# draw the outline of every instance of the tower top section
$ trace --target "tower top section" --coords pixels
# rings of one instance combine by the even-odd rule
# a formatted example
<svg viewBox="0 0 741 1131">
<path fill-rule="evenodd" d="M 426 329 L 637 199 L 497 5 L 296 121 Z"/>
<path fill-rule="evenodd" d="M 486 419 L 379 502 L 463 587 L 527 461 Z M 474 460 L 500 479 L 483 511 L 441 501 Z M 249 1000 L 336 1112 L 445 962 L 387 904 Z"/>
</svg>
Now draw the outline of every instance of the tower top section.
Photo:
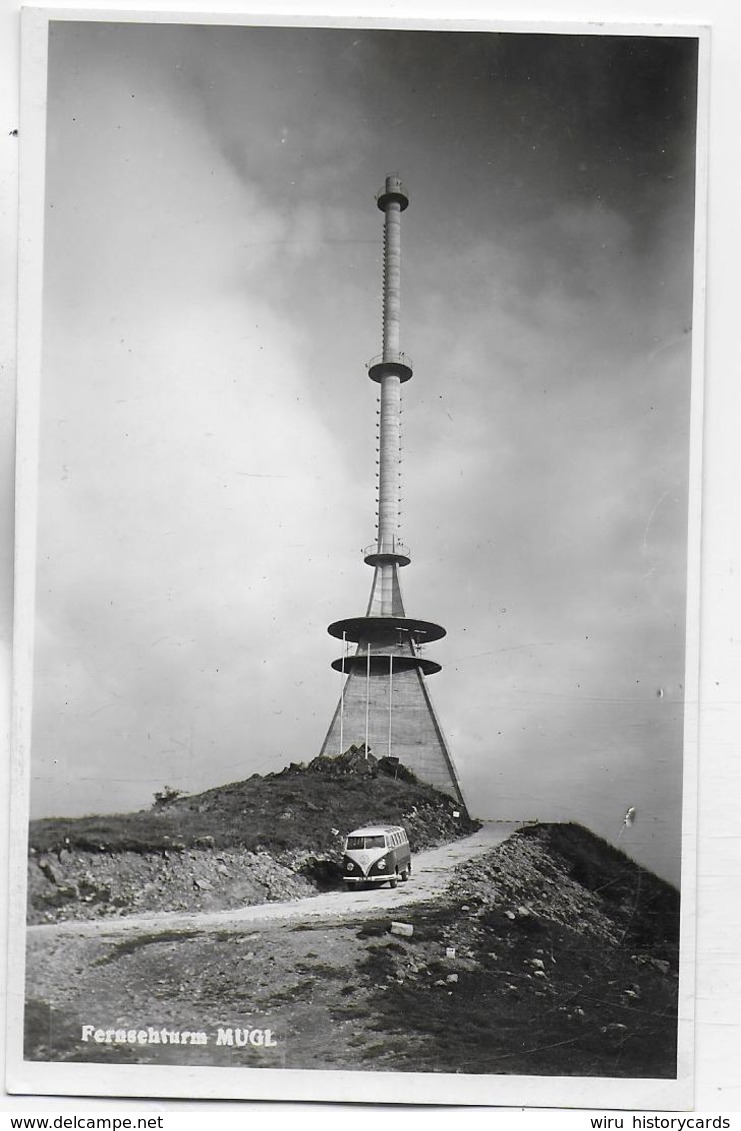
<svg viewBox="0 0 741 1131">
<path fill-rule="evenodd" d="M 372 381 L 382 384 L 385 377 L 393 376 L 403 383 L 412 377 L 411 359 L 402 352 L 400 346 L 401 271 L 401 213 L 408 207 L 409 199 L 401 179 L 396 172 L 386 176 L 384 188 L 376 195 L 377 205 L 384 213 L 383 332 L 383 352 L 368 363 L 368 374 Z"/>
<path fill-rule="evenodd" d="M 409 197 L 398 174 L 391 174 L 386 177 L 384 188 L 378 194 L 376 199 L 379 209 L 385 211 L 388 205 L 393 202 L 398 203 L 401 211 L 405 210 L 409 203 Z"/>
</svg>

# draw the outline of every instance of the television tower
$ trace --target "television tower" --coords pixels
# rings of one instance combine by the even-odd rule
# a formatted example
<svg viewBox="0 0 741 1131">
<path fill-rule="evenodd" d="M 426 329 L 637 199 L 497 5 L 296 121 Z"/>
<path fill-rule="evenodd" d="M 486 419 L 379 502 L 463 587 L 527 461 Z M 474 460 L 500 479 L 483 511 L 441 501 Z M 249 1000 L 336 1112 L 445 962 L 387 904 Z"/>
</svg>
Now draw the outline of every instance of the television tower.
<svg viewBox="0 0 741 1131">
<path fill-rule="evenodd" d="M 343 655 L 331 664 L 343 676 L 340 700 L 320 753 L 335 757 L 353 744 L 370 749 L 376 757 L 395 757 L 421 779 L 454 796 L 465 807 L 455 768 L 428 691 L 425 678 L 440 671 L 442 666 L 421 653 L 424 646 L 445 636 L 445 629 L 436 623 L 406 616 L 398 570 L 410 564 L 410 552 L 400 539 L 400 467 L 402 447 L 401 424 L 401 386 L 412 378 L 411 359 L 400 350 L 401 216 L 410 201 L 398 175 L 390 175 L 376 201 L 384 217 L 383 352 L 368 364 L 368 377 L 378 385 L 377 540 L 364 550 L 364 561 L 375 570 L 366 614 L 332 622 L 327 632 L 343 641 Z"/>
</svg>

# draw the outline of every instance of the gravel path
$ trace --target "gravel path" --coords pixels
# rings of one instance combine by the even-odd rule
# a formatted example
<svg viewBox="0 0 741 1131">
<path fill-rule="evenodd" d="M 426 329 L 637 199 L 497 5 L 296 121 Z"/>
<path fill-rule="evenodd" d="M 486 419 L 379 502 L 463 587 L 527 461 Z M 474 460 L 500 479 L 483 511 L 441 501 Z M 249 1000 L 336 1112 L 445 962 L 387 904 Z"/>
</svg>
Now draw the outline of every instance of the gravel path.
<svg viewBox="0 0 741 1131">
<path fill-rule="evenodd" d="M 61 936 L 88 937 L 124 937 L 178 930 L 208 931 L 243 925 L 251 929 L 283 920 L 300 921 L 357 917 L 381 910 L 395 911 L 411 904 L 427 901 L 443 891 L 455 867 L 496 847 L 507 839 L 519 826 L 512 822 L 486 822 L 478 832 L 449 844 L 418 853 L 413 858 L 413 873 L 411 879 L 394 889 L 385 886 L 363 891 L 335 891 L 300 900 L 259 904 L 224 911 L 195 913 L 167 912 L 113 919 L 65 921 L 61 923 L 27 927 L 28 941 L 39 941 Z"/>
</svg>

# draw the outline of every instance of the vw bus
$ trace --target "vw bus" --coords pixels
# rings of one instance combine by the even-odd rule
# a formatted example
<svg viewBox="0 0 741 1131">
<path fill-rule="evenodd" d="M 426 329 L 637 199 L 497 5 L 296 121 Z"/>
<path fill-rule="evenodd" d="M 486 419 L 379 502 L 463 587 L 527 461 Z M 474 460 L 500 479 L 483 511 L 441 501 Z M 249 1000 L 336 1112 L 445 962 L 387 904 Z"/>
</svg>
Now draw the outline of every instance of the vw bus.
<svg viewBox="0 0 741 1131">
<path fill-rule="evenodd" d="M 370 884 L 389 883 L 394 889 L 400 880 L 408 880 L 412 870 L 410 849 L 406 830 L 400 826 L 370 826 L 354 830 L 347 837 L 344 844 L 342 868 L 344 881 L 349 888 Z"/>
</svg>

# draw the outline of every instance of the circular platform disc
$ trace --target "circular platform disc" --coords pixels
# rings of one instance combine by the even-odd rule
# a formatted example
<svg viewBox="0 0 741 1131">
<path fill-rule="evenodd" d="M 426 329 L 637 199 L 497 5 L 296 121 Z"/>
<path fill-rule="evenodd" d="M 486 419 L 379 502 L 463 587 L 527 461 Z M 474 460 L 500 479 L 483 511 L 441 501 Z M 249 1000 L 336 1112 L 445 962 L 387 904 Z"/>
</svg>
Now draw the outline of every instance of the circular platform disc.
<svg viewBox="0 0 741 1131">
<path fill-rule="evenodd" d="M 425 657 L 414 656 L 401 656 L 393 655 L 393 666 L 390 662 L 390 654 L 379 653 L 371 653 L 371 673 L 388 677 L 390 672 L 395 676 L 397 673 L 417 669 L 425 675 L 432 675 L 442 670 L 442 665 Z M 345 657 L 334 660 L 330 665 L 334 670 L 348 674 L 352 671 L 358 671 L 362 674 L 367 673 L 367 655 L 362 653 Z"/>
<path fill-rule="evenodd" d="M 446 635 L 446 630 L 435 623 L 408 617 L 382 617 L 372 616 L 348 618 L 330 624 L 327 631 L 331 635 L 339 639 L 344 638 L 350 642 L 361 643 L 385 640 L 394 642 L 394 637 L 400 634 L 413 636 L 417 644 L 423 644 L 441 639 Z"/>
</svg>

